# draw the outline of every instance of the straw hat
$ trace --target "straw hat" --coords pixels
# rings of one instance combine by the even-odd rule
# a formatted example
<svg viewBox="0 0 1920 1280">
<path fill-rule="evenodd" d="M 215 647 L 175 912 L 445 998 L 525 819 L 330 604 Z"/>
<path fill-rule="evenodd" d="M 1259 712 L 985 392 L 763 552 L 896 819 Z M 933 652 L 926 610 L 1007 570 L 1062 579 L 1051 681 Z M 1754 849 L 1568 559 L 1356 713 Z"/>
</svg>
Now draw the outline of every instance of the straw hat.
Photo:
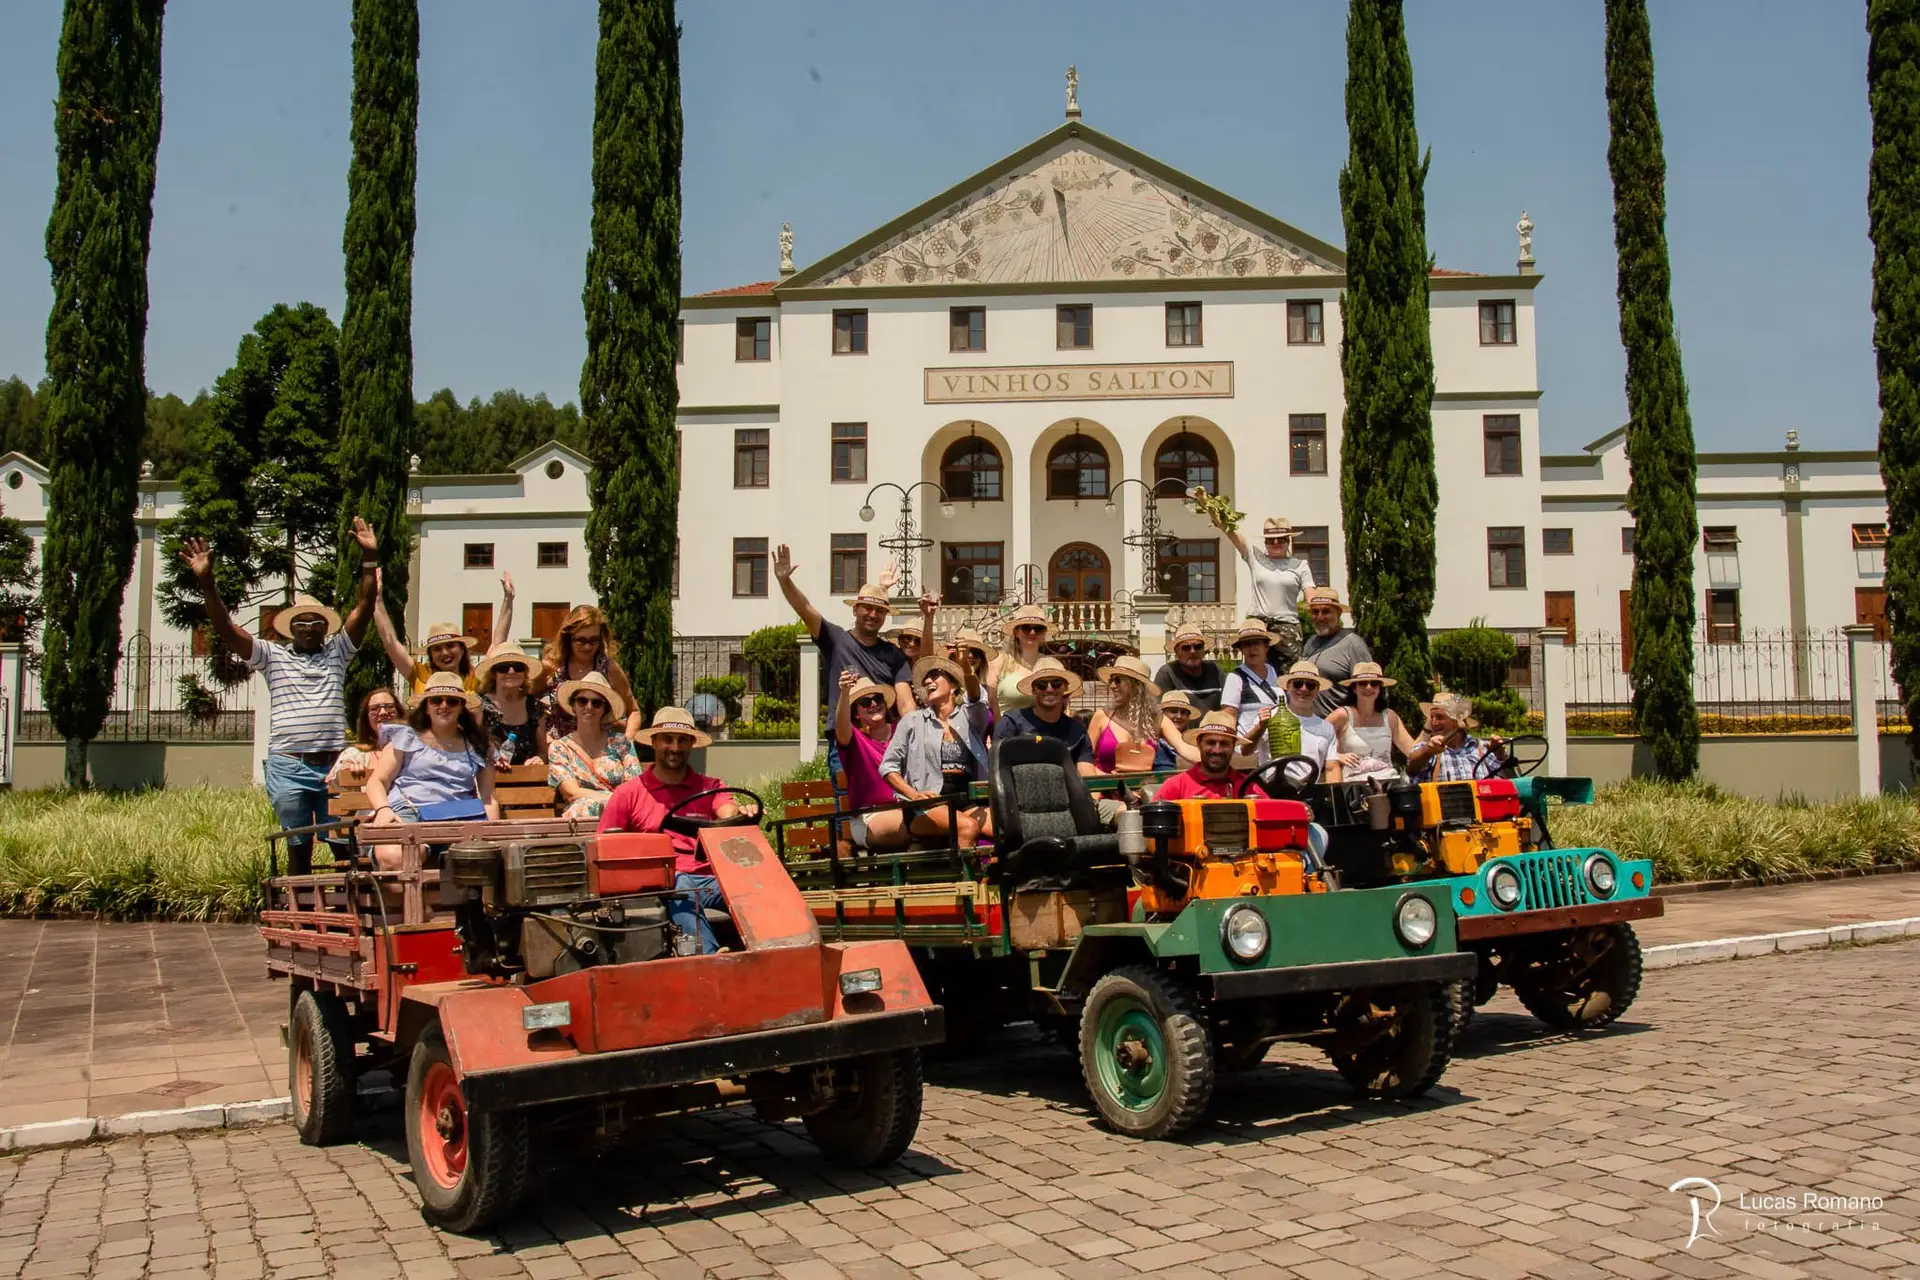
<svg viewBox="0 0 1920 1280">
<path fill-rule="evenodd" d="M 678 707 L 663 707 L 655 712 L 650 726 L 638 732 L 634 738 L 639 742 L 650 746 L 655 736 L 661 733 L 672 733 L 692 737 L 694 749 L 711 745 L 712 738 L 696 726 L 690 713 Z"/>
<path fill-rule="evenodd" d="M 1169 647 L 1176 648 L 1183 643 L 1193 641 L 1198 641 L 1210 647 L 1210 642 L 1208 637 L 1202 629 L 1195 625 L 1188 623 L 1178 627 L 1168 641 Z"/>
<path fill-rule="evenodd" d="M 917 639 L 924 639 L 923 627 L 918 615 L 914 615 L 911 621 L 904 623 L 886 635 L 887 639 L 897 641 L 899 637 L 909 635 Z"/>
<path fill-rule="evenodd" d="M 480 662 L 475 665 L 474 674 L 476 680 L 483 683 L 502 665 L 517 664 L 525 667 L 530 677 L 538 665 L 536 661 L 528 656 L 517 642 L 503 641 L 490 648 Z"/>
<path fill-rule="evenodd" d="M 322 619 L 329 637 L 340 629 L 341 619 L 337 612 L 309 596 L 297 596 L 293 604 L 282 609 L 274 616 L 273 629 L 285 639 L 292 640 L 291 626 L 294 621 L 303 616 L 314 616 Z"/>
<path fill-rule="evenodd" d="M 1003 634 L 1011 636 L 1020 625 L 1039 625 L 1045 633 L 1051 631 L 1052 625 L 1045 611 L 1039 605 L 1027 604 L 1014 608 L 1001 622 Z"/>
<path fill-rule="evenodd" d="M 1191 711 L 1195 710 L 1188 692 L 1182 689 L 1174 689 L 1161 694 L 1160 705 L 1162 712 L 1172 707 Z"/>
<path fill-rule="evenodd" d="M 862 677 L 846 691 L 845 696 L 850 706 L 871 695 L 879 694 L 883 699 L 885 706 L 890 709 L 895 706 L 897 697 L 895 690 L 891 685 L 882 685 L 866 677 Z"/>
<path fill-rule="evenodd" d="M 1267 629 L 1259 620 L 1252 618 L 1245 618 L 1232 641 L 1234 649 L 1238 649 L 1243 643 L 1253 640 L 1259 640 L 1271 644 L 1279 643 L 1279 638 Z"/>
<path fill-rule="evenodd" d="M 430 675 L 420 690 L 410 698 L 409 711 L 419 707 L 429 698 L 451 696 L 460 697 L 469 711 L 478 712 L 481 707 L 481 699 L 479 695 L 466 689 L 463 677 L 453 672 L 437 671 Z"/>
<path fill-rule="evenodd" d="M 1132 655 L 1122 655 L 1115 658 L 1111 664 L 1097 669 L 1096 674 L 1098 678 L 1104 681 L 1112 678 L 1116 675 L 1132 679 L 1143 685 L 1153 685 L 1151 670 L 1144 661 Z"/>
<path fill-rule="evenodd" d="M 1265 520 L 1263 530 L 1263 538 L 1280 538 L 1291 539 L 1295 536 L 1296 532 L 1289 519 L 1282 517 L 1270 517 Z"/>
<path fill-rule="evenodd" d="M 450 622 L 435 622 L 426 631 L 422 646 L 429 650 L 437 645 L 456 641 L 464 644 L 470 652 L 481 648 L 480 641 L 461 632 L 459 628 Z"/>
<path fill-rule="evenodd" d="M 1317 691 L 1323 691 L 1331 687 L 1332 683 L 1321 675 L 1316 665 L 1309 660 L 1303 659 L 1292 664 L 1282 676 L 1280 682 L 1283 686 L 1297 679 L 1310 679 L 1316 683 Z"/>
<path fill-rule="evenodd" d="M 560 708 L 573 715 L 573 702 L 578 693 L 587 692 L 600 696 L 609 704 L 610 710 L 606 718 L 606 723 L 616 723 L 624 720 L 628 712 L 623 697 L 613 689 L 606 676 L 598 671 L 590 671 L 584 677 L 561 684 L 557 692 L 556 700 Z"/>
<path fill-rule="evenodd" d="M 1331 607 L 1340 611 L 1347 611 L 1348 607 L 1341 599 L 1334 589 L 1327 587 L 1315 587 L 1306 592 L 1305 603 L 1309 610 L 1316 606 Z"/>
<path fill-rule="evenodd" d="M 1237 743 L 1239 739 L 1238 721 L 1234 712 L 1226 710 L 1217 710 L 1207 714 L 1195 725 L 1189 727 L 1186 732 L 1189 740 L 1196 740 L 1203 735 L 1212 734 L 1224 735 Z"/>
<path fill-rule="evenodd" d="M 1081 678 L 1054 658 L 1049 656 L 1040 658 L 1031 671 L 1016 683 L 1020 693 L 1032 696 L 1034 681 L 1043 678 L 1064 678 L 1068 685 L 1068 697 L 1073 696 L 1081 690 L 1083 683 Z"/>
<path fill-rule="evenodd" d="M 1398 684 L 1396 680 L 1386 677 L 1379 663 L 1369 661 L 1354 664 L 1349 677 L 1339 682 L 1342 687 L 1350 687 L 1357 682 L 1372 681 L 1389 688 Z"/>
<path fill-rule="evenodd" d="M 984 657 L 988 656 L 989 650 L 985 637 L 974 628 L 961 628 L 955 634 L 951 643 L 954 648 L 977 651 Z"/>
<path fill-rule="evenodd" d="M 928 674 L 936 671 L 946 675 L 957 689 L 965 686 L 965 674 L 958 664 L 943 654 L 926 654 L 914 662 L 912 669 L 913 680 L 916 684 L 925 679 Z"/>
<path fill-rule="evenodd" d="M 856 595 L 843 601 L 847 606 L 866 605 L 879 607 L 889 615 L 893 612 L 893 607 L 883 588 L 877 584 L 868 583 L 862 585 Z"/>
</svg>

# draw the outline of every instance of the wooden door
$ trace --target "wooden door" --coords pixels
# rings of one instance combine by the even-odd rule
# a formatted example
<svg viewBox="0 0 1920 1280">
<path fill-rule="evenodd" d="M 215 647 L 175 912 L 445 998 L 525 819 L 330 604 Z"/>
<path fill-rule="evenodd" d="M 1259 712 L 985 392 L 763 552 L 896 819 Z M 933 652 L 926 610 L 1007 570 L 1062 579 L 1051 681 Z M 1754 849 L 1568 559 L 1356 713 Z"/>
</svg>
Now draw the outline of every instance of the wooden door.
<svg viewBox="0 0 1920 1280">
<path fill-rule="evenodd" d="M 490 647 L 493 642 L 492 636 L 493 622 L 493 606 L 485 603 L 468 603 L 463 605 L 461 626 L 463 633 L 479 642 L 483 649 Z"/>
<path fill-rule="evenodd" d="M 1881 641 L 1890 640 L 1890 626 L 1887 610 L 1887 590 L 1882 587 L 1861 587 L 1855 589 L 1856 623 L 1874 627 L 1874 639 Z"/>
<path fill-rule="evenodd" d="M 1632 646 L 1631 595 L 1630 589 L 1619 592 L 1621 670 L 1631 671 Z"/>
<path fill-rule="evenodd" d="M 570 605 L 562 603 L 535 603 L 532 608 L 532 624 L 533 634 L 543 642 L 549 641 L 558 634 L 570 610 Z"/>
<path fill-rule="evenodd" d="M 1575 614 L 1575 593 L 1571 591 L 1546 591 L 1545 596 L 1545 626 L 1549 629 L 1560 629 L 1566 631 L 1569 643 L 1577 637 Z"/>
<path fill-rule="evenodd" d="M 1077 542 L 1064 545 L 1056 551 L 1049 565 L 1049 599 L 1062 602 L 1105 601 L 1111 597 L 1111 567 L 1109 558 L 1103 550 L 1089 543 Z"/>
</svg>

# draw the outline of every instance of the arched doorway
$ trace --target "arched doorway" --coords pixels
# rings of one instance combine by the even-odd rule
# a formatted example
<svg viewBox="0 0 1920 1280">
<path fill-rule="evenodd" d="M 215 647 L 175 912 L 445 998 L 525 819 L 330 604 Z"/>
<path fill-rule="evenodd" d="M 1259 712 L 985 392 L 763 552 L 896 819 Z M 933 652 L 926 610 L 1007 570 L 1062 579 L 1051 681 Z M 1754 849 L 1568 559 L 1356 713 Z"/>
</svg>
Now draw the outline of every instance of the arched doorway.
<svg viewBox="0 0 1920 1280">
<path fill-rule="evenodd" d="M 1111 597 L 1112 585 L 1111 562 L 1106 553 L 1098 547 L 1086 542 L 1072 542 L 1064 545 L 1055 551 L 1048 565 L 1049 599 L 1058 602 L 1108 601 Z"/>
</svg>

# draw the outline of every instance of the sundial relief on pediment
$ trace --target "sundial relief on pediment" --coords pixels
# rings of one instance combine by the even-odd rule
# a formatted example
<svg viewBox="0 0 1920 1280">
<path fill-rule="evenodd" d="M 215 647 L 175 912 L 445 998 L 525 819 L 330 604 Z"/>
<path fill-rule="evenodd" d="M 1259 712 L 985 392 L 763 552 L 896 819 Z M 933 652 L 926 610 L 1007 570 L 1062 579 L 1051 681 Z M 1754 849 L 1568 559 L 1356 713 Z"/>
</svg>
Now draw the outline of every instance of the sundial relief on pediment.
<svg viewBox="0 0 1920 1280">
<path fill-rule="evenodd" d="M 834 270 L 819 283 L 829 286 L 982 283 L 1071 283 L 1102 280 L 1303 276 L 1333 273 L 1339 269 L 1323 257 L 1226 214 L 1199 199 L 1095 151 L 1072 145 L 1004 177 Z"/>
</svg>

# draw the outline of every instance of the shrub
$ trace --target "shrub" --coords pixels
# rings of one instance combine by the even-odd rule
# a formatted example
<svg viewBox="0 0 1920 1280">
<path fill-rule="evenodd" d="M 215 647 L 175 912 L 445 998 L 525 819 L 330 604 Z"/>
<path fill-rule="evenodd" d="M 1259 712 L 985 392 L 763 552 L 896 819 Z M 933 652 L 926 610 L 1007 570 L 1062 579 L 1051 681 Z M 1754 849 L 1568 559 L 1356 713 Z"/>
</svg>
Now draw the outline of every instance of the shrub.
<svg viewBox="0 0 1920 1280">
<path fill-rule="evenodd" d="M 747 636 L 742 645 L 742 656 L 759 670 L 761 688 L 768 693 L 789 699 L 797 697 L 798 659 L 798 644 L 807 631 L 802 623 L 765 627 Z"/>
<path fill-rule="evenodd" d="M 1515 642 L 1506 633 L 1486 626 L 1482 619 L 1475 619 L 1466 627 L 1441 633 L 1431 640 L 1431 651 L 1436 675 L 1448 690 L 1472 696 L 1499 693 L 1507 688 L 1507 675 L 1516 654 Z"/>
<path fill-rule="evenodd" d="M 702 677 L 697 679 L 693 687 L 694 694 L 709 694 L 719 699 L 725 708 L 727 718 L 730 722 L 738 719 L 741 712 L 741 700 L 746 691 L 747 683 L 744 677 L 735 675 Z"/>
<path fill-rule="evenodd" d="M 780 722 L 793 722 L 798 720 L 798 710 L 794 700 L 767 694 L 760 694 L 755 697 L 752 706 L 752 719 L 757 723 Z"/>
<path fill-rule="evenodd" d="M 221 710 L 218 696 L 193 674 L 182 674 L 177 681 L 178 698 L 181 710 L 194 720 L 203 723 L 210 723 L 217 719 Z"/>
<path fill-rule="evenodd" d="M 729 738 L 735 740 L 799 739 L 798 721 L 757 721 L 739 722 L 730 726 Z"/>
<path fill-rule="evenodd" d="M 1509 736 L 1528 732 L 1531 720 L 1531 715 L 1520 693 L 1512 688 L 1504 686 L 1496 690 L 1472 695 L 1473 715 L 1483 729 Z"/>
</svg>

